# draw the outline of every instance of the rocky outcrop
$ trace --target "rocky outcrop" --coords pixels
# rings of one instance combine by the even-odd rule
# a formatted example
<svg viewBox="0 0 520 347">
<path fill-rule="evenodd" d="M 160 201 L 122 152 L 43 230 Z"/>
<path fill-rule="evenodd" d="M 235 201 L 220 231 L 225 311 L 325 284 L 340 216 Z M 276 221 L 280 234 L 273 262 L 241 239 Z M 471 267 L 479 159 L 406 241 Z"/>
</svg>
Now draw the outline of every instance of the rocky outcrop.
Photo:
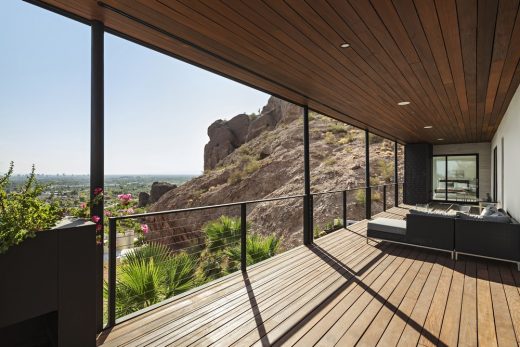
<svg viewBox="0 0 520 347">
<path fill-rule="evenodd" d="M 138 207 L 144 207 L 150 203 L 150 194 L 149 194 L 145 192 L 140 192 L 138 196 Z"/>
<path fill-rule="evenodd" d="M 158 201 L 164 194 L 178 187 L 176 186 L 178 185 L 168 183 L 166 182 L 154 182 L 152 185 L 150 193 L 150 200 L 149 198 L 150 203 L 154 203 Z"/>
<path fill-rule="evenodd" d="M 302 108 L 274 97 L 271 97 L 268 101 L 267 105 L 263 107 L 259 115 L 251 116 L 244 114 L 237 115 L 228 121 L 220 120 L 215 121 L 208 129 L 208 134 L 210 141 L 206 145 L 204 151 L 204 171 L 215 169 L 219 163 L 236 149 L 245 143 L 255 138 L 264 132 L 274 130 L 281 123 L 289 123 L 296 119 L 302 115 Z"/>
<path fill-rule="evenodd" d="M 228 121 L 222 120 L 218 120 L 210 125 L 207 132 L 210 140 L 205 146 L 204 151 L 204 170 L 210 170 L 215 168 L 219 162 L 230 154 L 237 148 L 244 144 L 247 138 L 248 131 L 251 121 L 249 116 L 244 114 L 240 114 Z"/>
</svg>

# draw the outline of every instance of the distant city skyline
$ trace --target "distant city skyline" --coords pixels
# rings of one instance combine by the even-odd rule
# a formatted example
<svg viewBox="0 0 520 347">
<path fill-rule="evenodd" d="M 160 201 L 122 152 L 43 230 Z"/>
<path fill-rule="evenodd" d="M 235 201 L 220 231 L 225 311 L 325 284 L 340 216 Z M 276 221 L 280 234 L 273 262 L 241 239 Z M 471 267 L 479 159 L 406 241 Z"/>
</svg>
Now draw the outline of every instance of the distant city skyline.
<svg viewBox="0 0 520 347">
<path fill-rule="evenodd" d="M 10 161 L 15 161 L 15 174 L 26 174 L 35 163 L 37 174 L 89 174 L 90 155 L 90 27 L 21 1 L 6 1 L 0 14 L 0 46 L 2 50 L 0 57 L 0 173 L 6 172 Z M 252 113 L 266 105 L 269 95 L 106 33 L 105 36 L 105 171 L 107 175 L 123 175 L 200 174 L 203 169 L 203 148 L 208 139 L 206 132 L 209 125 L 219 118 L 230 118 L 242 112 Z"/>
</svg>

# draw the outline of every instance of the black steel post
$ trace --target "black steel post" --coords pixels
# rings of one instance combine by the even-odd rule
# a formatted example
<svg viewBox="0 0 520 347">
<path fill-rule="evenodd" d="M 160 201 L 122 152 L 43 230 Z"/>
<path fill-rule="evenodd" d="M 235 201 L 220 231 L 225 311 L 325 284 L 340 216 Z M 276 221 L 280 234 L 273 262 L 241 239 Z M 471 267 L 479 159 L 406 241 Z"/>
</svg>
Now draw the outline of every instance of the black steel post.
<svg viewBox="0 0 520 347">
<path fill-rule="evenodd" d="M 385 184 L 383 187 L 383 211 L 386 211 L 387 207 L 387 187 Z"/>
<path fill-rule="evenodd" d="M 108 328 L 115 326 L 116 316 L 116 256 L 117 224 L 116 226 L 117 220 L 114 218 L 109 218 L 109 256 L 108 289 Z"/>
<path fill-rule="evenodd" d="M 342 193 L 342 203 L 343 221 L 343 227 L 346 228 L 347 228 L 347 192 L 345 189 Z"/>
<path fill-rule="evenodd" d="M 394 143 L 394 183 L 395 187 L 394 192 L 394 206 L 399 206 L 399 187 L 398 166 L 398 144 L 396 140 Z"/>
<path fill-rule="evenodd" d="M 370 156 L 369 131 L 365 129 L 365 165 L 366 163 L 365 176 L 366 187 L 365 194 L 365 204 L 366 220 L 371 218 L 371 193 L 370 170 Z"/>
<path fill-rule="evenodd" d="M 90 200 L 94 202 L 94 191 L 97 187 L 103 189 L 104 185 L 104 26 L 102 22 L 94 21 L 91 27 L 91 138 L 90 161 Z M 91 204 L 90 212 L 92 216 L 98 216 L 101 218 L 98 225 L 97 237 L 99 241 L 97 247 L 96 301 L 96 326 L 99 333 L 103 328 L 103 241 L 103 199 L 98 199 L 96 204 Z"/>
<path fill-rule="evenodd" d="M 307 106 L 303 106 L 303 127 L 304 135 L 303 137 L 304 153 L 304 206 L 303 210 L 304 216 L 304 222 L 303 230 L 304 244 L 308 245 L 312 243 L 312 214 L 311 199 L 310 166 L 310 151 L 309 128 L 309 110 Z"/>
<path fill-rule="evenodd" d="M 245 273 L 247 266 L 247 251 L 246 247 L 247 243 L 246 244 L 247 230 L 247 207 L 246 203 L 242 203 L 240 206 L 241 210 L 241 240 L 240 238 L 241 244 L 241 271 Z"/>
</svg>

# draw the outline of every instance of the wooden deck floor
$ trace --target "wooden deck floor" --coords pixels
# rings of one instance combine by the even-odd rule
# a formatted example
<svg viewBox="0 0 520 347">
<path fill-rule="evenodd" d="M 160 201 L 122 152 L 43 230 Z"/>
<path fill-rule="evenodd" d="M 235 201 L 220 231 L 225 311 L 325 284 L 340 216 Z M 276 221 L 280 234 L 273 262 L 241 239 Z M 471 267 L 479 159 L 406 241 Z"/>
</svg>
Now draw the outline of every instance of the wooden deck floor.
<svg viewBox="0 0 520 347">
<path fill-rule="evenodd" d="M 250 345 L 267 346 L 271 345 L 372 346 L 430 346 L 434 345 L 449 346 L 516 346 L 520 340 L 520 274 L 512 264 L 461 256 L 457 262 L 452 261 L 448 254 L 392 244 L 371 242 L 368 246 L 365 238 L 366 220 L 317 240 L 315 246 L 297 248 L 250 268 L 247 274 L 235 274 L 124 323 L 99 337 L 99 343 L 105 346 L 123 346 Z M 402 218 L 408 211 L 404 208 L 393 208 L 379 215 L 391 218 Z"/>
</svg>

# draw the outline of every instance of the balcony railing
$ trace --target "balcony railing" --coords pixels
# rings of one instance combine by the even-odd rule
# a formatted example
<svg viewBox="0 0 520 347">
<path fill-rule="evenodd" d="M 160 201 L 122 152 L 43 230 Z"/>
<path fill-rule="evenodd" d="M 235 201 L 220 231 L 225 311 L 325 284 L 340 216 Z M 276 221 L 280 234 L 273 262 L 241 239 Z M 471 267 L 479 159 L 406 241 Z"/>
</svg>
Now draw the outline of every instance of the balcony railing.
<svg viewBox="0 0 520 347">
<path fill-rule="evenodd" d="M 107 327 L 111 327 L 118 323 L 166 302 L 169 298 L 236 271 L 246 271 L 247 267 L 264 260 L 275 253 L 258 253 L 248 248 L 248 242 L 252 243 L 257 230 L 277 231 L 275 225 L 280 225 L 279 234 L 268 240 L 269 236 L 262 232 L 264 245 L 277 247 L 278 253 L 303 244 L 303 235 L 301 231 L 294 232 L 284 240 L 284 249 L 279 248 L 281 229 L 294 227 L 283 223 L 271 224 L 262 217 L 262 208 L 256 215 L 255 227 L 251 226 L 248 208 L 274 204 L 279 207 L 284 203 L 286 208 L 280 211 L 289 211 L 302 217 L 302 221 L 297 228 L 303 225 L 303 213 L 305 194 L 239 202 L 113 217 L 109 217 L 108 254 L 108 276 L 105 287 L 105 293 L 107 301 L 108 320 Z M 321 236 L 320 232 L 328 233 L 342 227 L 346 227 L 354 221 L 348 219 L 355 211 L 349 209 L 349 201 L 355 193 L 356 203 L 352 204 L 353 208 L 363 208 L 361 191 L 365 193 L 382 190 L 382 209 L 386 211 L 389 191 L 394 191 L 401 183 L 391 183 L 376 186 L 311 193 L 310 198 L 311 217 L 319 200 L 331 197 L 337 199 L 332 212 L 333 218 L 317 215 L 312 219 L 321 223 L 329 218 L 326 227 L 312 226 L 309 231 L 317 237 Z M 155 276 L 158 268 L 164 265 L 170 273 L 166 274 L 170 282 L 158 303 L 154 286 L 135 291 L 130 288 L 122 288 L 118 278 L 130 275 L 123 270 L 118 271 L 118 262 L 122 264 L 129 261 L 137 263 L 136 268 L 130 271 L 139 271 L 141 276 Z M 205 233 L 208 223 L 216 221 L 225 225 L 227 231 L 222 232 L 219 239 L 211 238 Z M 152 231 L 141 240 L 135 242 L 132 231 L 127 234 L 128 225 L 140 225 L 144 225 Z M 126 302 L 118 302 L 118 292 L 124 292 L 128 307 L 123 310 L 119 309 Z M 204 269 L 204 280 L 198 279 L 200 274 L 193 269 Z M 354 218 L 363 219 L 365 215 L 364 209 Z M 389 199 L 396 207 L 395 195 Z M 143 250 L 138 258 L 135 252 L 139 249 Z M 129 220 L 139 221 L 139 223 L 124 223 Z M 137 287 L 146 283 L 132 283 Z M 150 264 L 149 259 L 155 258 Z"/>
</svg>

